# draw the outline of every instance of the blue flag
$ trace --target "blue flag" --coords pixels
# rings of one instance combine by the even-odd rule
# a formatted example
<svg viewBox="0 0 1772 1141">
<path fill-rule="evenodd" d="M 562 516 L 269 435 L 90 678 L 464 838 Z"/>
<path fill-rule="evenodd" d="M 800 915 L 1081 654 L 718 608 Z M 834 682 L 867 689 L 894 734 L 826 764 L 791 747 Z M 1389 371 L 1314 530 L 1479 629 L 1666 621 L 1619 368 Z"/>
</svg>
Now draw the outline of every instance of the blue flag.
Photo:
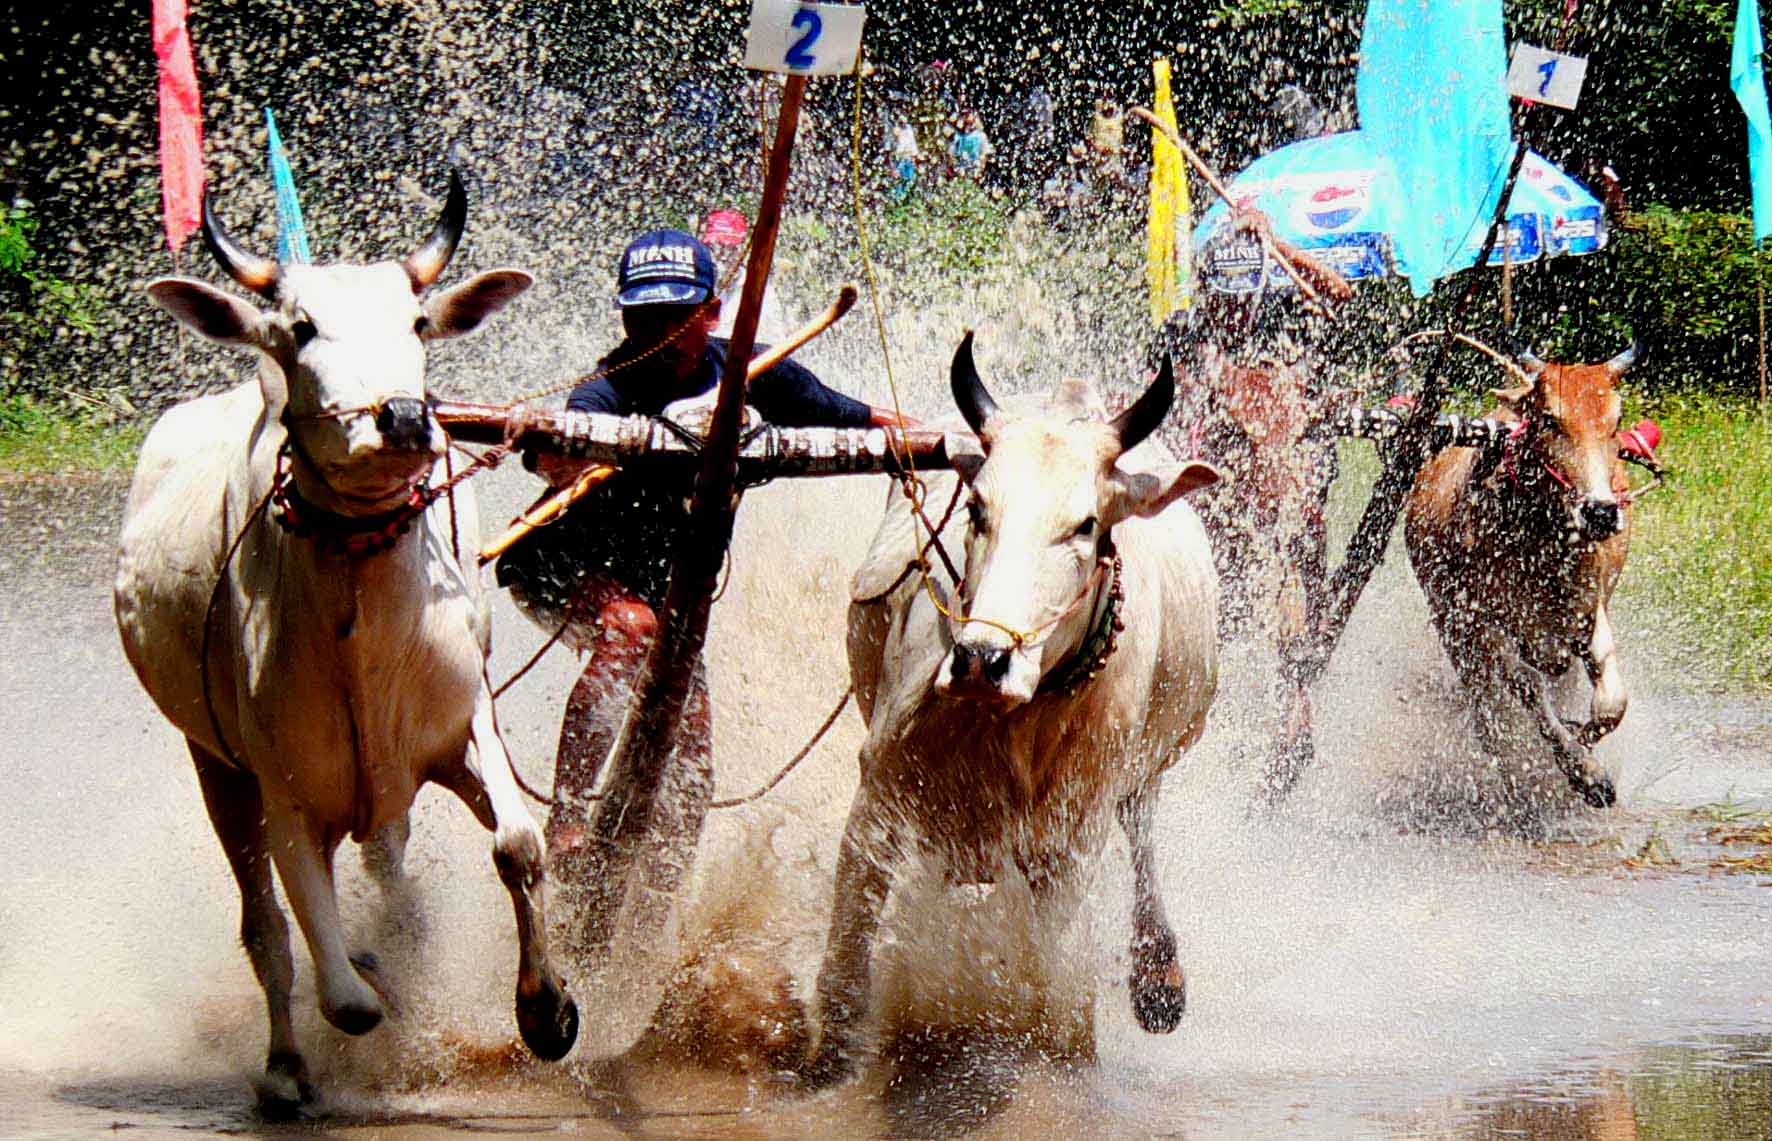
<svg viewBox="0 0 1772 1141">
<path fill-rule="evenodd" d="M 271 109 L 267 106 L 265 110 L 268 134 L 268 162 L 274 190 L 278 219 L 278 260 L 285 263 L 307 263 L 311 260 L 305 227 L 295 185 L 286 154 Z"/>
<path fill-rule="evenodd" d="M 1757 0 L 1739 0 L 1734 32 L 1730 84 L 1748 119 L 1748 150 L 1752 196 L 1753 235 L 1757 244 L 1772 232 L 1772 172 L 1767 166 L 1772 148 L 1772 118 L 1769 114 L 1762 59 L 1764 48 Z"/>
<path fill-rule="evenodd" d="M 1506 77 L 1506 53 L 1501 0 L 1370 0 L 1363 29 L 1356 92 L 1361 126 L 1379 157 L 1393 166 L 1404 209 L 1392 233 L 1394 257 L 1419 297 L 1427 294 L 1436 280 L 1472 264 L 1500 197 L 1512 151 Z"/>
</svg>

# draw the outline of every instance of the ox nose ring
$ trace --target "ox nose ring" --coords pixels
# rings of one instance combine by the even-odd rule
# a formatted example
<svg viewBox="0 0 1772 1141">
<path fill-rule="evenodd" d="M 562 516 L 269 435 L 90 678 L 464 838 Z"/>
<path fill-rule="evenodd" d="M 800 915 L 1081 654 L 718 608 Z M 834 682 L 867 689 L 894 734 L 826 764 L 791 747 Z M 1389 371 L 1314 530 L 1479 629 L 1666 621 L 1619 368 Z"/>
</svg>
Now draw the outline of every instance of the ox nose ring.
<svg viewBox="0 0 1772 1141">
<path fill-rule="evenodd" d="M 1586 537 L 1596 540 L 1608 538 L 1617 533 L 1621 525 L 1621 512 L 1617 503 L 1611 502 L 1589 500 L 1581 505 L 1579 514 L 1582 531 Z"/>
<path fill-rule="evenodd" d="M 1010 664 L 1010 651 L 1006 649 L 988 648 L 974 648 L 961 643 L 954 646 L 951 676 L 955 682 L 965 681 L 970 677 L 977 677 L 993 685 L 1000 685 L 1007 675 Z"/>
<path fill-rule="evenodd" d="M 376 427 L 389 447 L 412 450 L 422 450 L 430 445 L 430 425 L 428 408 L 424 401 L 411 398 L 393 398 L 382 402 L 376 415 Z"/>
</svg>

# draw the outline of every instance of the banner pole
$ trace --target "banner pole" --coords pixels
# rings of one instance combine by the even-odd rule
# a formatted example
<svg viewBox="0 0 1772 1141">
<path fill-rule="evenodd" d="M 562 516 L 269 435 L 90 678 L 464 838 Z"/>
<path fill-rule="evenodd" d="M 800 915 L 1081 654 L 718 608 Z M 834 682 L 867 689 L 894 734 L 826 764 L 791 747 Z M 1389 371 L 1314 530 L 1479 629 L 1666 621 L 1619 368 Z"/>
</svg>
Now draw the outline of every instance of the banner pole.
<svg viewBox="0 0 1772 1141">
<path fill-rule="evenodd" d="M 1759 382 L 1759 402 L 1762 421 L 1766 420 L 1768 396 L 1768 375 L 1764 270 L 1765 257 L 1763 248 L 1756 242 L 1755 261 L 1758 302 L 1759 341 L 1758 346 Z"/>
</svg>

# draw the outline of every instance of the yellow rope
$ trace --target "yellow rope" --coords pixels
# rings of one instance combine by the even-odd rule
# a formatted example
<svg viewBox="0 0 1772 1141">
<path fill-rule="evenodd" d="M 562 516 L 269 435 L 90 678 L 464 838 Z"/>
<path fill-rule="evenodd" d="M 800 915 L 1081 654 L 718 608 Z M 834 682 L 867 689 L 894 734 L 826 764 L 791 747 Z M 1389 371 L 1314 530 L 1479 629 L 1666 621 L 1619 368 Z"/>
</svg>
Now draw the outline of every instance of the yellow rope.
<svg viewBox="0 0 1772 1141">
<path fill-rule="evenodd" d="M 914 530 L 920 523 L 929 533 L 927 542 L 916 543 L 916 560 L 923 588 L 937 612 L 951 623 L 977 623 L 993 627 L 1009 636 L 1017 649 L 1021 649 L 1042 630 L 1062 619 L 1069 609 L 1051 622 L 1029 631 L 1022 631 L 990 618 L 955 613 L 944 604 L 936 592 L 927 557 L 928 545 L 939 544 L 939 536 L 924 514 L 928 489 L 916 471 L 913 456 L 908 447 L 900 450 L 899 438 L 888 432 L 888 439 L 905 472 L 901 480 L 901 489 L 911 504 Z M 863 76 L 864 52 L 858 51 L 854 74 L 855 92 L 852 131 L 852 197 L 859 250 L 896 417 L 902 427 L 904 416 L 892 363 L 878 284 L 872 263 L 866 229 L 862 190 Z M 953 585 L 957 594 L 962 584 L 957 580 Z"/>
</svg>

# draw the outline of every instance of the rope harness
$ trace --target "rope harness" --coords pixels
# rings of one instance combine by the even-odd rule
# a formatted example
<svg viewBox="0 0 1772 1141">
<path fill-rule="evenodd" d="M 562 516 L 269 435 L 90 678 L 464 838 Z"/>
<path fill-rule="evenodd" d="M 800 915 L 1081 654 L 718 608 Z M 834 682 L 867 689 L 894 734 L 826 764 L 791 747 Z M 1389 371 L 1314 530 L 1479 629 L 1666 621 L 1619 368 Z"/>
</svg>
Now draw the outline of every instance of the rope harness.
<svg viewBox="0 0 1772 1141">
<path fill-rule="evenodd" d="M 1123 570 L 1121 558 L 1116 550 L 1110 557 L 1098 561 L 1096 573 L 1091 576 L 1092 583 L 1097 578 L 1104 563 L 1111 568 L 1106 602 L 1090 631 L 1076 652 L 1059 668 L 1046 674 L 1035 693 L 1069 697 L 1099 674 L 1117 647 L 1118 636 L 1124 629 L 1122 610 L 1124 601 Z"/>
</svg>

